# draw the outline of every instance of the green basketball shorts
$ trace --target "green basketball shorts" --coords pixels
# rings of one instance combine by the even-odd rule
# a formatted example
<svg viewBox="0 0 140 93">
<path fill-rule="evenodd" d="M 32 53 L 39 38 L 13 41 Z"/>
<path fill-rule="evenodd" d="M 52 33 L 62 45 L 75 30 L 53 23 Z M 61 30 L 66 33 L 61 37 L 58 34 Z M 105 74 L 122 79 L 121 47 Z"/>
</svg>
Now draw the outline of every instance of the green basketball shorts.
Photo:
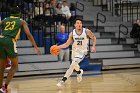
<svg viewBox="0 0 140 93">
<path fill-rule="evenodd" d="M 6 59 L 7 57 L 12 58 L 18 57 L 17 56 L 17 51 L 16 44 L 15 40 L 9 37 L 0 37 L 0 59 Z"/>
</svg>

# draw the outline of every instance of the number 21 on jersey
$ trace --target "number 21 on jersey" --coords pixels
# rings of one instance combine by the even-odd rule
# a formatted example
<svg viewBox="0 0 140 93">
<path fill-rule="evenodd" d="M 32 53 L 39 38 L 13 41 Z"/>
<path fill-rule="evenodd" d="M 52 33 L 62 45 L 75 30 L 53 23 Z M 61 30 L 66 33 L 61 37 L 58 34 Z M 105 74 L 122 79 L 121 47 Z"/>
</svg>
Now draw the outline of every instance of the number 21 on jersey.
<svg viewBox="0 0 140 93">
<path fill-rule="evenodd" d="M 82 41 L 77 41 L 77 45 L 82 45 Z"/>
</svg>

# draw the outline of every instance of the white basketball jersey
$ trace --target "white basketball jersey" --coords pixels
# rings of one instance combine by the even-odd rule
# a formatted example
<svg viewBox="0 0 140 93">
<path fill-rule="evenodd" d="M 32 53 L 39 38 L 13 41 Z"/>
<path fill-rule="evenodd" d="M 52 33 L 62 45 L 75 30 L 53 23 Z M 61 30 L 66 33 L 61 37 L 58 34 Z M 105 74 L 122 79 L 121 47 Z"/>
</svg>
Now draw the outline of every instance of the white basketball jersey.
<svg viewBox="0 0 140 93">
<path fill-rule="evenodd" d="M 78 35 L 75 29 L 74 29 L 72 33 L 74 42 L 73 42 L 72 46 L 72 50 L 76 52 L 81 52 L 81 53 L 89 51 L 88 50 L 88 46 L 89 40 L 86 33 L 86 28 L 83 28 L 81 35 Z"/>
</svg>

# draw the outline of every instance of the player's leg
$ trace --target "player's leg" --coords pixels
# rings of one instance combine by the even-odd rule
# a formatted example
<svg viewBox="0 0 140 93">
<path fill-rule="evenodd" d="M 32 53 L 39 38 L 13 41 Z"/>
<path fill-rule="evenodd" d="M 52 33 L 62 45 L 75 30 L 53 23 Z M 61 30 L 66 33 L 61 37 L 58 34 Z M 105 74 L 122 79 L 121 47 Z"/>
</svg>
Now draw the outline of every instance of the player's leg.
<svg viewBox="0 0 140 93">
<path fill-rule="evenodd" d="M 73 61 L 78 63 L 78 64 L 77 64 L 73 67 L 76 67 L 74 69 L 77 73 L 77 82 L 81 82 L 82 80 L 83 70 L 81 69 L 80 68 L 79 64 L 83 59 L 84 59 L 85 55 L 86 54 L 76 54 L 74 58 L 73 57 Z"/>
<path fill-rule="evenodd" d="M 7 39 L 7 43 L 8 41 L 6 48 L 6 53 L 9 59 L 10 57 L 11 61 L 11 68 L 8 73 L 5 84 L 6 86 L 7 87 L 11 81 L 14 75 L 17 70 L 18 66 L 18 61 L 17 52 L 16 43 L 13 41 L 15 40 Z"/>
<path fill-rule="evenodd" d="M 71 60 L 73 60 L 69 68 L 66 72 L 66 74 L 65 74 L 63 79 L 61 80 L 66 81 L 67 79 L 67 77 L 68 79 L 73 72 L 73 70 L 76 70 L 77 74 L 80 74 L 78 75 L 83 74 L 83 70 L 80 70 L 80 68 L 79 64 L 81 61 L 81 59 L 82 61 L 85 55 L 81 55 L 77 53 L 75 53 L 73 59 Z"/>
<path fill-rule="evenodd" d="M 0 92 L 2 92 L 2 93 L 7 91 L 7 90 L 3 85 L 4 72 L 6 65 L 6 60 L 7 56 L 6 56 L 4 48 L 1 46 L 0 47 Z"/>
<path fill-rule="evenodd" d="M 5 84 L 8 86 L 12 79 L 14 75 L 18 68 L 18 57 L 14 58 L 10 58 L 11 60 L 11 68 L 8 73 Z"/>
<path fill-rule="evenodd" d="M 74 52 L 72 54 L 72 60 L 73 60 L 69 68 L 66 72 L 63 78 L 62 79 L 57 85 L 59 87 L 63 86 L 65 82 L 70 76 L 73 72 L 75 69 L 77 73 L 77 80 L 79 83 L 82 79 L 83 70 L 81 70 L 79 64 L 82 59 L 83 61 L 83 59 L 85 55 L 83 54 L 84 55 Z"/>
<path fill-rule="evenodd" d="M 64 76 L 64 77 L 69 78 L 71 74 L 72 74 L 74 69 L 78 69 L 77 70 L 79 69 L 78 65 L 79 67 L 78 63 L 73 61 L 70 66 L 68 70 L 67 70 L 65 75 Z"/>
<path fill-rule="evenodd" d="M 62 87 L 67 79 L 68 79 L 73 72 L 75 68 L 75 66 L 79 63 L 73 62 L 72 62 L 69 68 L 66 72 L 64 76 L 60 82 L 58 82 L 57 86 L 60 87 Z"/>
<path fill-rule="evenodd" d="M 2 90 L 3 84 L 4 72 L 6 64 L 6 59 L 0 59 L 0 91 L 4 91 Z"/>
<path fill-rule="evenodd" d="M 79 63 L 82 59 L 81 55 L 80 57 L 75 56 L 69 68 L 66 72 L 64 76 L 61 81 L 57 84 L 58 87 L 62 87 L 67 79 L 68 79 L 73 72 L 75 70 L 76 70 L 78 74 L 77 75 L 77 80 L 79 83 L 82 79 L 83 70 L 80 69 Z"/>
</svg>

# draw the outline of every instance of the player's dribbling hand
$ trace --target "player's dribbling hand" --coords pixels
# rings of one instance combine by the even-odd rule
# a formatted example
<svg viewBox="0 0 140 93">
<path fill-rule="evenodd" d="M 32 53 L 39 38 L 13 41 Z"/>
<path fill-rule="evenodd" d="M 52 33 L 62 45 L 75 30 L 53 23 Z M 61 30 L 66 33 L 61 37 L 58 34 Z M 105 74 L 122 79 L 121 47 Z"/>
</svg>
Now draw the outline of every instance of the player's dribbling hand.
<svg viewBox="0 0 140 93">
<path fill-rule="evenodd" d="M 41 55 L 42 54 L 38 47 L 34 47 L 34 50 L 38 53 L 36 54 Z"/>
<path fill-rule="evenodd" d="M 91 49 L 91 53 L 92 52 L 96 53 L 96 47 L 92 47 Z"/>
</svg>

